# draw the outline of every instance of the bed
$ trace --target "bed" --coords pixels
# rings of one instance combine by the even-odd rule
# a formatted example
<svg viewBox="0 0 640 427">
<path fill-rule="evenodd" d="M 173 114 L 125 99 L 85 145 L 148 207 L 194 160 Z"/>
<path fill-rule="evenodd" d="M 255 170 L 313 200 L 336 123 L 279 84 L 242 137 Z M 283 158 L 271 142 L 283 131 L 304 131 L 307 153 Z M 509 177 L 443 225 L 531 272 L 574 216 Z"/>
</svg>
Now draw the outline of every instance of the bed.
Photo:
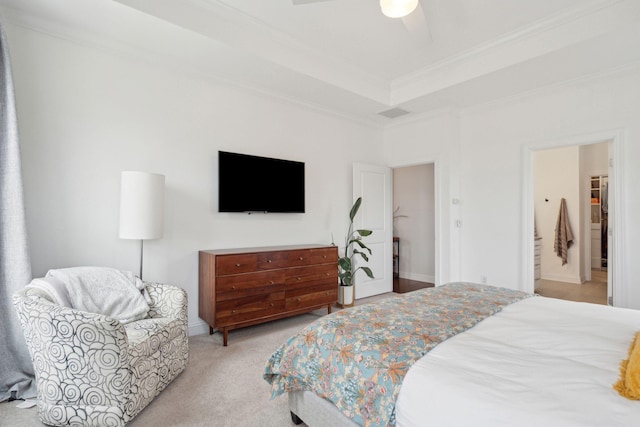
<svg viewBox="0 0 640 427">
<path fill-rule="evenodd" d="M 435 426 L 590 426 L 638 426 L 640 418 L 640 401 L 622 397 L 612 386 L 621 378 L 620 363 L 630 355 L 630 346 L 640 327 L 640 311 L 545 298 L 507 289 L 467 283 L 452 284 L 413 292 L 377 303 L 340 311 L 320 319 L 291 338 L 276 351 L 267 362 L 264 377 L 272 386 L 274 397 L 287 392 L 293 422 L 303 421 L 311 427 L 396 425 L 400 427 Z M 635 378 L 640 382 L 640 372 Z"/>
</svg>

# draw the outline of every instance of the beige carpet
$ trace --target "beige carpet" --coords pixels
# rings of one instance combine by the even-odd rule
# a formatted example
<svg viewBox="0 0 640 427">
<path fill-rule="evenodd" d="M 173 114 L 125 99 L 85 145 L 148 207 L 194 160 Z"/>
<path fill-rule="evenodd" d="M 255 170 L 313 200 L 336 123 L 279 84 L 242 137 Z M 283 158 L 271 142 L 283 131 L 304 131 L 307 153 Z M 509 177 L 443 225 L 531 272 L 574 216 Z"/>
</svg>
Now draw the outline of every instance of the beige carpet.
<svg viewBox="0 0 640 427">
<path fill-rule="evenodd" d="M 228 427 L 281 427 L 292 426 L 286 395 L 270 400 L 270 386 L 262 378 L 263 369 L 270 355 L 289 337 L 317 318 L 321 312 L 271 322 L 230 332 L 228 347 L 223 347 L 221 334 L 194 336 L 190 338 L 190 357 L 187 369 L 128 425 L 133 427 L 154 426 L 205 426 Z M 19 409 L 15 407 L 18 402 L 0 403 L 0 426 L 41 427 L 35 408 L 29 409 Z M 394 294 L 387 294 L 358 301 L 358 305 L 367 302 L 373 302 Z"/>
<path fill-rule="evenodd" d="M 290 418 L 285 395 L 270 401 L 270 386 L 261 378 L 264 366 L 272 352 L 289 337 L 315 319 L 316 315 L 309 314 L 230 332 L 228 348 L 223 347 L 221 334 L 194 336 L 190 338 L 190 357 L 187 369 L 128 425 L 133 427 L 150 426 L 275 426 L 280 427 L 290 425 Z M 0 426 L 44 426 L 38 420 L 36 409 L 15 409 L 16 402 L 0 404 Z"/>
</svg>

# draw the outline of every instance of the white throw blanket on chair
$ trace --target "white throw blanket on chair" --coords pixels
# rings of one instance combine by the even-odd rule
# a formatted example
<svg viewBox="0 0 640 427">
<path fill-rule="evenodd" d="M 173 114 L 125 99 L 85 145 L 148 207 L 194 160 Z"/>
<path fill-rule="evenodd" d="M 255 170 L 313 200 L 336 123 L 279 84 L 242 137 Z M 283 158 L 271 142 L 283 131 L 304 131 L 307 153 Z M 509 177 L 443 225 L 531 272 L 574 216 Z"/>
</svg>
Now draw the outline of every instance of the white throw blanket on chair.
<svg viewBox="0 0 640 427">
<path fill-rule="evenodd" d="M 53 277 L 65 284 L 72 307 L 79 310 L 94 313 L 100 313 L 114 318 L 123 323 L 127 323 L 145 318 L 149 310 L 148 296 L 143 282 L 131 272 L 122 271 L 104 267 L 73 267 L 75 268 L 55 269 L 47 271 L 46 277 Z"/>
</svg>

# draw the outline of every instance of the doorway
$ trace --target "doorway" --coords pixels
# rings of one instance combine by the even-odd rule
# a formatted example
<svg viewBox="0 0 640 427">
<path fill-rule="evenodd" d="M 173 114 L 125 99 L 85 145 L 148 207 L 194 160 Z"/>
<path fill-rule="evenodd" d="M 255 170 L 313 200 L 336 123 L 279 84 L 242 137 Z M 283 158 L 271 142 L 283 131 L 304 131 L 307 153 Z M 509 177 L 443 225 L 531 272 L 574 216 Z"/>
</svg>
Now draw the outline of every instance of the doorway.
<svg viewBox="0 0 640 427">
<path fill-rule="evenodd" d="M 610 141 L 540 150 L 533 153 L 534 206 L 534 289 L 536 293 L 548 297 L 610 305 L 613 284 L 608 279 L 607 266 L 609 258 L 607 220 L 609 208 L 608 173 L 610 155 L 609 151 Z M 562 210 L 563 203 L 568 232 L 573 235 L 563 251 L 556 250 L 558 244 L 557 226 Z"/>
<path fill-rule="evenodd" d="M 422 164 L 393 168 L 393 233 L 394 241 L 393 260 L 394 292 L 401 293 L 432 286 L 436 283 L 435 210 L 435 163 Z"/>
</svg>

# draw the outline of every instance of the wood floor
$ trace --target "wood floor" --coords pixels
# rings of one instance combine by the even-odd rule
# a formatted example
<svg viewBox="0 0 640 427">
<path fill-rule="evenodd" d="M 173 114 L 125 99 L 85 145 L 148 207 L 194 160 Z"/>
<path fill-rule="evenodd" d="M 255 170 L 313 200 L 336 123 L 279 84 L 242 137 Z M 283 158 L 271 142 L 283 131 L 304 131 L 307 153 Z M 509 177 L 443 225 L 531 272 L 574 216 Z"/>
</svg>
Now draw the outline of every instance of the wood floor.
<svg viewBox="0 0 640 427">
<path fill-rule="evenodd" d="M 592 280 L 581 284 L 575 284 L 571 283 L 546 280 L 536 280 L 535 292 L 542 296 L 573 301 L 586 302 L 605 305 L 607 304 L 607 271 L 592 270 Z M 410 292 L 415 290 L 434 286 L 434 283 L 423 282 L 401 278 L 395 278 L 393 281 L 393 293 L 403 293 Z"/>
<path fill-rule="evenodd" d="M 403 293 L 410 292 L 416 290 L 430 287 L 434 287 L 434 284 L 432 283 L 418 281 L 402 278 L 394 278 L 393 283 L 393 292 L 398 293 Z"/>
<path fill-rule="evenodd" d="M 545 280 L 537 280 L 535 286 L 535 292 L 542 296 L 567 300 L 607 305 L 607 271 L 593 270 L 591 281 L 578 284 Z"/>
</svg>

